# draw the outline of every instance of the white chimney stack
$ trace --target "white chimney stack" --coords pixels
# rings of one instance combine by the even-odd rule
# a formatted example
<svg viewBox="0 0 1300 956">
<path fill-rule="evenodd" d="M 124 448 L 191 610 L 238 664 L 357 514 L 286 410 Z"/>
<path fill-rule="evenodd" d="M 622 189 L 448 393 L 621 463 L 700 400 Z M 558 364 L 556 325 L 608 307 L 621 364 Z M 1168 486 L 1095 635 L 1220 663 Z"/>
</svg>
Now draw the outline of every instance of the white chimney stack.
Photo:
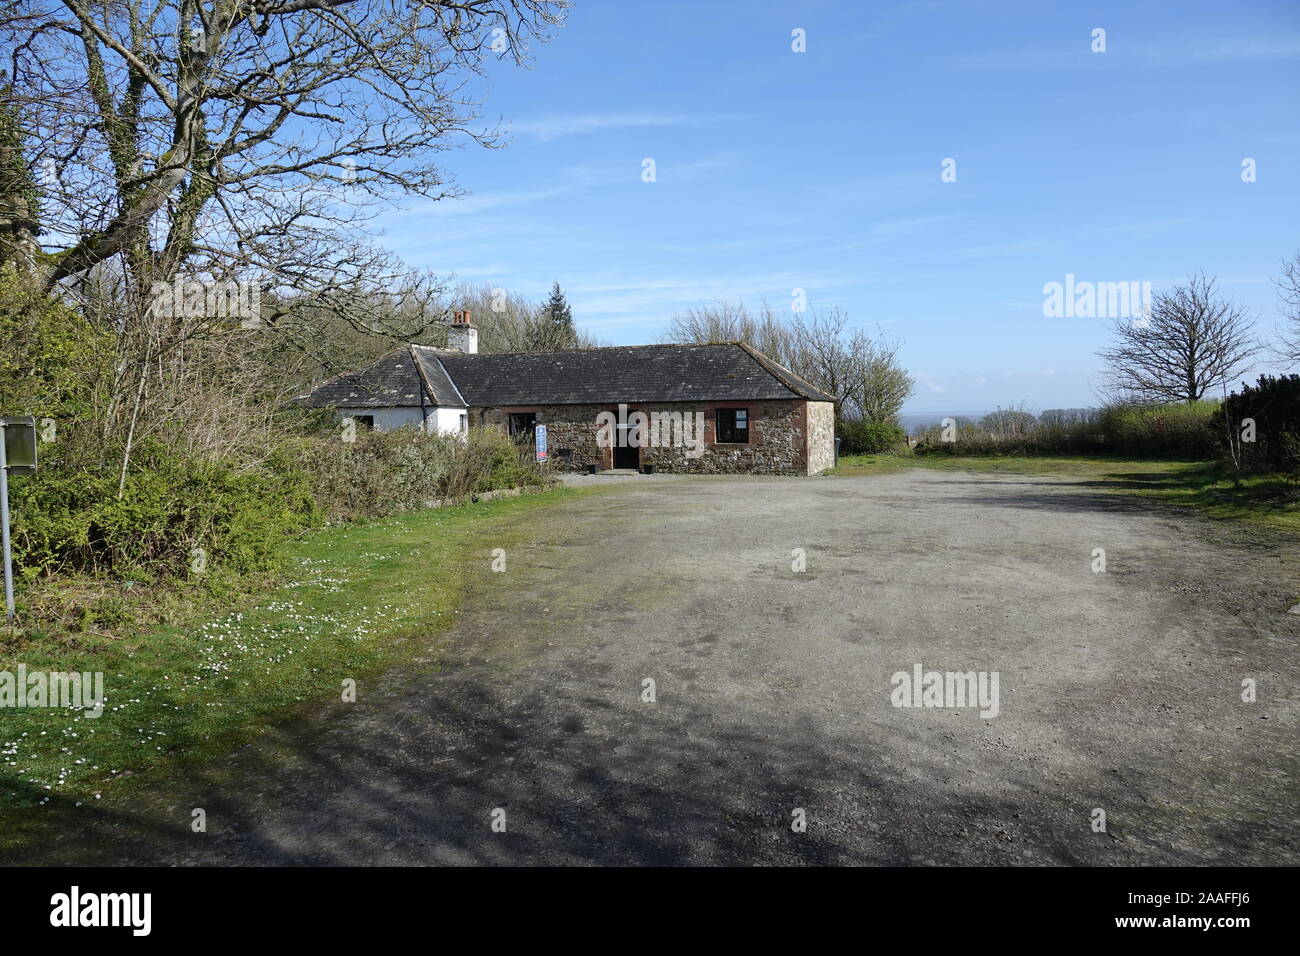
<svg viewBox="0 0 1300 956">
<path fill-rule="evenodd" d="M 453 312 L 453 320 L 448 333 L 448 345 L 450 349 L 469 354 L 476 354 L 478 350 L 478 330 L 470 323 L 470 312 L 466 310 Z"/>
</svg>

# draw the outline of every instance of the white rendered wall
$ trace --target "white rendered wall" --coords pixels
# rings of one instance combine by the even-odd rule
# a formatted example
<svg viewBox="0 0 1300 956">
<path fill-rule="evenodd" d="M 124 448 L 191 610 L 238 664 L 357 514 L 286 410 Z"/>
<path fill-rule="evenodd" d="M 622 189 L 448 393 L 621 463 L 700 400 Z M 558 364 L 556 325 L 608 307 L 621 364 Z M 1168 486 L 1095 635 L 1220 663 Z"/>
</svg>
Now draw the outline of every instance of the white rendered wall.
<svg viewBox="0 0 1300 956">
<path fill-rule="evenodd" d="M 339 417 L 362 416 L 373 416 L 375 430 L 385 432 L 410 427 L 420 427 L 423 422 L 427 432 L 461 434 L 460 416 L 466 413 L 465 408 L 433 407 L 422 409 L 415 407 L 374 408 L 338 409 Z"/>
<path fill-rule="evenodd" d="M 460 434 L 462 430 L 461 425 L 461 416 L 467 413 L 465 408 L 449 407 L 438 407 L 427 410 L 427 429 L 432 433 Z"/>
<path fill-rule="evenodd" d="M 391 431 L 406 427 L 419 427 L 424 418 L 419 407 L 390 407 L 388 408 L 359 408 L 353 409 L 339 408 L 338 413 L 341 418 L 355 416 L 373 416 L 375 429 L 379 431 Z"/>
</svg>

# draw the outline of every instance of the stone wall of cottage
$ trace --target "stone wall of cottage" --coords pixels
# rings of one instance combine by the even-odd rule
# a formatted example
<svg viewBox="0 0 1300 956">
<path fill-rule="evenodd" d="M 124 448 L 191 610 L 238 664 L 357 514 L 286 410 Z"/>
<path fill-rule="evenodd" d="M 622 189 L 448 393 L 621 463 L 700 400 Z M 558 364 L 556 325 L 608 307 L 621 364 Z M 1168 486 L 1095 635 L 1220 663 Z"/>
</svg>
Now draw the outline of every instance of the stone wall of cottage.
<svg viewBox="0 0 1300 956">
<path fill-rule="evenodd" d="M 807 474 L 814 475 L 834 466 L 834 448 L 835 432 L 834 404 L 829 402 L 809 402 L 807 403 L 808 435 Z"/>
<path fill-rule="evenodd" d="M 809 405 L 832 407 L 827 403 L 810 403 L 800 400 L 758 400 L 746 402 L 672 403 L 630 404 L 628 411 L 688 413 L 704 412 L 704 452 L 699 457 L 689 458 L 685 446 L 640 447 L 639 462 L 662 472 L 709 474 L 808 474 L 806 409 Z M 617 405 L 545 405 L 470 410 L 470 424 L 476 427 L 491 426 L 505 428 L 509 412 L 535 412 L 538 422 L 547 426 L 549 460 L 560 470 L 584 471 L 593 463 L 601 470 L 612 467 L 612 450 L 597 447 L 597 415 L 603 411 L 617 412 Z M 747 409 L 749 424 L 749 442 L 742 444 L 720 444 L 716 442 L 716 410 L 720 408 Z M 833 443 L 829 452 L 822 451 L 818 462 L 833 454 Z M 817 412 L 819 428 L 823 417 Z"/>
<path fill-rule="evenodd" d="M 473 426 L 494 426 L 506 430 L 508 412 L 537 412 L 537 422 L 547 426 L 548 459 L 558 471 L 586 471 L 592 463 L 599 469 L 610 468 L 608 451 L 603 458 L 596 442 L 596 416 L 607 407 L 603 405 L 548 405 L 506 408 L 472 409 L 470 421 Z M 561 455 L 561 450 L 567 450 L 569 454 L 567 462 Z"/>
</svg>

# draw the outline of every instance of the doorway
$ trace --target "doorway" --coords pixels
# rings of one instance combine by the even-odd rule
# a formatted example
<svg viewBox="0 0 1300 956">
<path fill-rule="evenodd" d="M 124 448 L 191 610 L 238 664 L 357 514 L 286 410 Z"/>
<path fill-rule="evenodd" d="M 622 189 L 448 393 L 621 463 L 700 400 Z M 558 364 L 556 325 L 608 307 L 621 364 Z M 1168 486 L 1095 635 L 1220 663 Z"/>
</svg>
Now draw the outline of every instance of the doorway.
<svg viewBox="0 0 1300 956">
<path fill-rule="evenodd" d="M 640 462 L 639 447 L 629 446 L 627 442 L 629 427 L 627 423 L 622 423 L 617 426 L 617 439 L 613 449 L 612 465 L 613 469 L 639 469 Z"/>
<path fill-rule="evenodd" d="M 533 444 L 537 416 L 536 412 L 524 412 L 522 413 L 509 413 L 507 419 L 507 426 L 510 437 L 518 444 Z"/>
</svg>

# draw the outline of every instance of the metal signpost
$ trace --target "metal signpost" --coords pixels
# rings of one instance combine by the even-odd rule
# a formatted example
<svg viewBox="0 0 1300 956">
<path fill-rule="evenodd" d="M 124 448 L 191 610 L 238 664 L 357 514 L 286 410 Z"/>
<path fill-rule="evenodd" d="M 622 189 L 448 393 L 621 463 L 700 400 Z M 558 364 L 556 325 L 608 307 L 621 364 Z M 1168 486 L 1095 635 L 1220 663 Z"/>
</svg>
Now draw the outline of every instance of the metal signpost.
<svg viewBox="0 0 1300 956">
<path fill-rule="evenodd" d="M 12 622 L 14 618 L 13 584 L 9 516 L 8 478 L 12 475 L 30 475 L 36 471 L 37 461 L 35 421 L 33 415 L 16 417 L 0 418 L 0 540 L 2 538 L 6 616 L 6 622 Z"/>
</svg>

